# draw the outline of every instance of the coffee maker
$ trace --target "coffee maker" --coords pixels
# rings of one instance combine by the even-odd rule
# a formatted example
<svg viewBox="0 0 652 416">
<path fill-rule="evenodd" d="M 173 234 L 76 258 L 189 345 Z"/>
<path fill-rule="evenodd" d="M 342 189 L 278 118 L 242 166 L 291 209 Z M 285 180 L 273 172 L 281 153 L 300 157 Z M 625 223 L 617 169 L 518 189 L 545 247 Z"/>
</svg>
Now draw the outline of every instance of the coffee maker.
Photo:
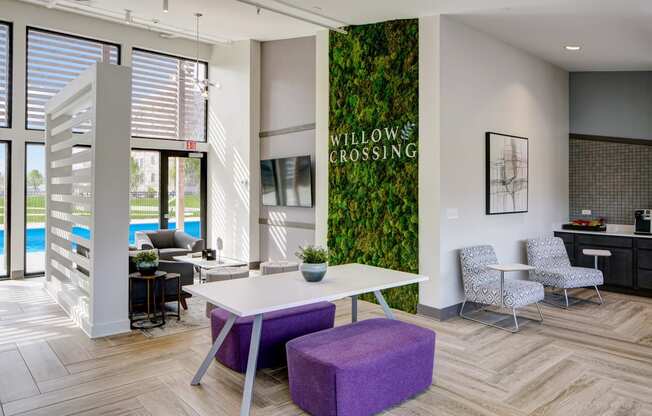
<svg viewBox="0 0 652 416">
<path fill-rule="evenodd" d="M 652 209 L 640 209 L 635 211 L 635 234 L 644 234 L 648 235 L 652 234 Z"/>
</svg>

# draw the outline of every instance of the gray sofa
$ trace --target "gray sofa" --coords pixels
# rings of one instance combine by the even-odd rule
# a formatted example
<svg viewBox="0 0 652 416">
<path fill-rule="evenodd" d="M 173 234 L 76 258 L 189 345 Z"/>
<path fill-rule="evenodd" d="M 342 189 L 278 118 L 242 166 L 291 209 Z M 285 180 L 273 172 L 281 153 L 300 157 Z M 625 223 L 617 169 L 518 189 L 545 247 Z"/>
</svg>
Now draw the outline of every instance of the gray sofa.
<svg viewBox="0 0 652 416">
<path fill-rule="evenodd" d="M 176 256 L 182 256 L 190 253 L 201 252 L 204 248 L 204 240 L 195 238 L 184 232 L 175 230 L 159 230 L 157 231 L 139 231 L 135 233 L 135 241 L 137 249 L 142 250 L 149 250 L 154 249 L 158 250 L 160 260 L 172 260 Z"/>
</svg>

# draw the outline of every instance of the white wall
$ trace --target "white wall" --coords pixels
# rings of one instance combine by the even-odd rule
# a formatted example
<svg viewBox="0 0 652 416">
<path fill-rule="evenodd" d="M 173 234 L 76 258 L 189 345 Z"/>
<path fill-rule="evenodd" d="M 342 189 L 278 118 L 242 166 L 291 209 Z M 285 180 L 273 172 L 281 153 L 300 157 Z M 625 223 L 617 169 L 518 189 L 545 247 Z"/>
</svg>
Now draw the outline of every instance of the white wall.
<svg viewBox="0 0 652 416">
<path fill-rule="evenodd" d="M 271 132 L 315 124 L 315 36 L 294 39 L 264 42 L 261 45 L 261 132 Z M 300 245 L 314 244 L 315 208 L 289 207 L 267 207 L 260 205 L 260 260 L 295 259 L 294 254 Z M 260 138 L 260 160 L 295 156 L 310 155 L 313 161 L 313 172 L 315 156 L 315 129 L 312 128 L 298 132 L 279 134 Z"/>
<path fill-rule="evenodd" d="M 552 65 L 456 21 L 452 18 L 441 16 L 439 37 L 440 121 L 440 225 L 439 270 L 425 270 L 434 280 L 421 288 L 420 299 L 421 304 L 441 309 L 463 301 L 458 249 L 478 244 L 493 244 L 501 262 L 526 262 L 524 239 L 552 234 L 553 228 L 568 218 L 568 144 L 569 122 L 568 99 L 568 73 Z M 529 138 L 529 213 L 485 216 L 485 135 L 487 131 L 502 132 Z M 420 221 L 424 223 L 437 214 L 420 205 Z M 460 218 L 449 218 L 450 210 L 456 210 Z M 421 251 L 421 261 L 428 253 Z M 432 175 L 437 175 L 435 166 Z"/>
<path fill-rule="evenodd" d="M 211 89 L 209 98 L 208 167 L 208 216 L 207 221 L 208 247 L 217 248 L 217 238 L 222 238 L 224 245 L 223 255 L 251 262 L 259 262 L 259 211 L 260 179 L 258 135 L 259 130 L 260 64 L 260 44 L 255 41 L 239 41 L 227 46 L 215 46 L 209 64 L 209 74 L 221 84 L 221 89 Z"/>
<path fill-rule="evenodd" d="M 652 71 L 636 71 L 624 72 L 615 71 L 611 72 L 576 72 L 570 74 L 570 133 L 589 135 L 643 139 L 652 139 Z"/>
<path fill-rule="evenodd" d="M 13 277 L 22 278 L 24 266 L 24 198 L 25 142 L 44 142 L 44 132 L 25 130 L 25 98 L 26 26 L 30 26 L 117 43 L 121 45 L 121 65 L 131 66 L 131 48 L 136 47 L 194 58 L 196 46 L 193 41 L 182 39 L 163 39 L 155 32 L 84 16 L 68 13 L 11 0 L 0 0 L 0 20 L 13 22 L 13 106 L 12 129 L 0 128 L 0 140 L 11 141 L 12 149 L 11 153 L 12 159 L 11 184 L 12 193 L 11 204 L 11 236 L 10 270 Z M 132 139 L 132 147 L 183 150 L 184 142 L 175 142 L 167 140 Z M 209 60 L 212 50 L 210 45 L 202 44 L 199 57 L 204 60 Z M 197 149 L 204 152 L 207 146 L 200 144 Z"/>
</svg>

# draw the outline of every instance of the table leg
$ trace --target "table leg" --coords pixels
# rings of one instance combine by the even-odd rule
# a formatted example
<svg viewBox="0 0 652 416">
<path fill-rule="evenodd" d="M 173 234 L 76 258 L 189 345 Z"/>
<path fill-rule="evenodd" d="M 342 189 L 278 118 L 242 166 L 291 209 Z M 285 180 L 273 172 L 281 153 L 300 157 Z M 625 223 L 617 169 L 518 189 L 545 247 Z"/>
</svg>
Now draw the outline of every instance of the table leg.
<svg viewBox="0 0 652 416">
<path fill-rule="evenodd" d="M 504 309 L 504 284 L 505 272 L 501 270 L 500 292 L 499 297 L 500 295 L 501 310 Z"/>
<path fill-rule="evenodd" d="M 166 301 L 166 293 L 165 289 L 167 284 L 166 281 L 165 277 L 160 281 L 161 287 L 161 300 L 162 320 L 164 326 L 166 322 L 166 313 L 165 309 L 166 305 L 165 299 Z"/>
<path fill-rule="evenodd" d="M 253 324 L 247 367 L 240 416 L 247 416 L 250 414 L 250 410 L 252 399 L 254 382 L 256 373 L 258 353 L 261 335 L 263 316 L 262 314 L 255 316 Z"/>
<path fill-rule="evenodd" d="M 356 295 L 352 296 L 351 295 L 352 317 L 352 321 L 353 323 L 357 322 L 358 318 L 357 313 L 357 302 L 358 296 Z"/>
<path fill-rule="evenodd" d="M 388 319 L 390 319 L 394 320 L 395 318 L 393 313 L 386 302 L 381 292 L 382 291 L 374 291 L 374 294 L 377 300 L 382 307 L 385 314 Z"/>
<path fill-rule="evenodd" d="M 233 314 L 230 314 L 228 319 L 207 355 L 191 381 L 191 385 L 199 385 L 202 378 L 212 362 L 215 358 L 217 352 L 221 346 L 232 327 L 237 317 Z"/>
</svg>

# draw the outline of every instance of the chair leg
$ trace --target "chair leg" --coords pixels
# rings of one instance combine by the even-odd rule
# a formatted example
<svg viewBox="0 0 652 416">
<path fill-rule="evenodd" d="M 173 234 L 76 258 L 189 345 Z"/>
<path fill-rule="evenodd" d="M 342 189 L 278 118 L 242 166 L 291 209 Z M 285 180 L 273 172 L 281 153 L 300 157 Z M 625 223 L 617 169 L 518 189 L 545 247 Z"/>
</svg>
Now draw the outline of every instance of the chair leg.
<svg viewBox="0 0 652 416">
<path fill-rule="evenodd" d="M 519 331 L 519 327 L 517 318 L 516 313 L 516 309 L 514 308 L 512 308 L 512 312 L 515 326 L 515 331 L 513 332 L 517 332 Z"/>
<path fill-rule="evenodd" d="M 564 289 L 565 304 L 566 309 L 570 308 L 569 307 L 569 303 L 567 289 Z"/>
<path fill-rule="evenodd" d="M 540 316 L 540 320 L 539 322 L 543 323 L 543 317 L 540 307 L 539 303 L 537 301 L 536 305 L 538 312 Z"/>
<path fill-rule="evenodd" d="M 601 295 L 597 286 L 598 285 L 594 286 L 595 289 L 597 293 L 600 303 L 600 305 L 603 305 L 604 303 L 603 299 Z"/>
<path fill-rule="evenodd" d="M 466 302 L 466 298 L 465 298 L 460 309 L 459 316 L 463 318 L 464 318 L 463 312 Z"/>
</svg>

